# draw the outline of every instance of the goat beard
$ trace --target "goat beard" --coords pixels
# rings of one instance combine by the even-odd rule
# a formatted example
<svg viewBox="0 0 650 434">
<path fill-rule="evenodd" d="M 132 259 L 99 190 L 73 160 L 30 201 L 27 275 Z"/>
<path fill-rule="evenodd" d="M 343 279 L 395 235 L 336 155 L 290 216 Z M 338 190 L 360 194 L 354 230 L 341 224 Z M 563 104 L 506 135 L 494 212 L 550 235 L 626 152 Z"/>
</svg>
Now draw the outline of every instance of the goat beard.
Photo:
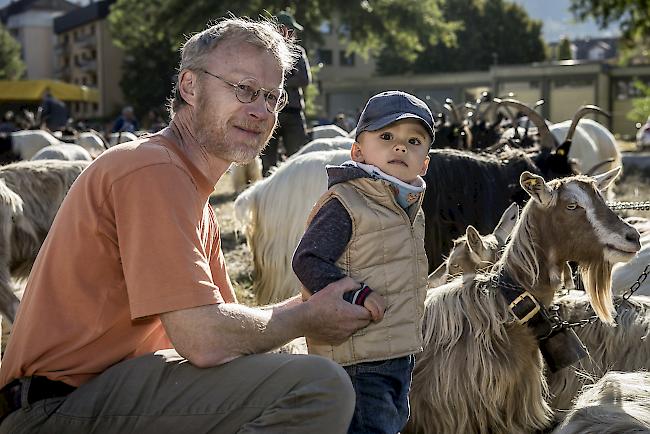
<svg viewBox="0 0 650 434">
<path fill-rule="evenodd" d="M 205 103 L 199 103 L 194 123 L 194 129 L 199 146 L 209 154 L 218 158 L 238 164 L 246 164 L 251 162 L 257 157 L 267 144 L 275 128 L 276 122 L 267 134 L 261 133 L 257 139 L 252 139 L 247 141 L 235 140 L 230 137 L 228 132 L 235 128 L 232 119 L 224 120 L 220 119 L 215 121 L 214 116 L 210 116 L 210 113 L 214 113 L 214 110 L 209 109 Z M 248 129 L 259 130 L 265 127 L 265 122 L 238 121 L 237 125 Z"/>
</svg>

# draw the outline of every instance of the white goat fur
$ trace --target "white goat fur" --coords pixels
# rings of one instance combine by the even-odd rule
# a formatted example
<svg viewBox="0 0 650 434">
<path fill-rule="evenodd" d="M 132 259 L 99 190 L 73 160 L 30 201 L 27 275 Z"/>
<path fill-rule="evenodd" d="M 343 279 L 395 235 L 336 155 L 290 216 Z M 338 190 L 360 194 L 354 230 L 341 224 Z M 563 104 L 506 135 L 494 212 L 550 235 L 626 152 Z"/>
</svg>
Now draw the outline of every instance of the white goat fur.
<svg viewBox="0 0 650 434">
<path fill-rule="evenodd" d="M 631 297 L 628 302 L 623 303 L 621 296 L 614 298 L 616 305 L 624 303 L 618 309 L 615 328 L 597 321 L 583 327 L 573 328 L 589 352 L 589 356 L 577 364 L 549 375 L 549 385 L 552 397 L 551 405 L 558 409 L 569 409 L 572 401 L 584 385 L 592 384 L 610 370 L 631 371 L 650 369 L 650 298 L 642 296 Z M 587 296 L 571 294 L 558 298 L 555 302 L 559 307 L 560 318 L 572 323 L 590 318 L 593 314 Z"/>
<path fill-rule="evenodd" d="M 54 145 L 59 145 L 64 143 L 48 132 L 43 130 L 24 130 L 11 133 L 12 141 L 12 146 L 14 153 L 18 155 L 21 160 L 29 160 L 41 149 L 47 146 Z"/>
<path fill-rule="evenodd" d="M 650 372 L 622 372 L 610 371 L 594 385 L 585 387 L 573 407 L 553 434 L 622 434 L 645 433 L 650 432 Z"/>
<path fill-rule="evenodd" d="M 317 126 L 312 128 L 311 133 L 312 140 L 317 139 L 338 137 L 343 136 L 347 136 L 348 132 L 334 124 Z"/>
<path fill-rule="evenodd" d="M 122 143 L 133 141 L 138 139 L 138 136 L 136 134 L 129 132 L 114 132 L 109 135 L 109 141 L 108 146 L 111 147 L 116 145 Z"/>
<path fill-rule="evenodd" d="M 354 138 L 344 137 L 336 137 L 332 138 L 324 138 L 313 140 L 305 145 L 289 158 L 295 158 L 298 156 L 308 153 L 318 151 L 323 151 L 345 149 L 349 150 L 354 142 Z"/>
<path fill-rule="evenodd" d="M 78 145 L 72 144 L 62 144 L 58 145 L 51 145 L 41 149 L 31 158 L 32 161 L 39 160 L 44 160 L 51 159 L 73 161 L 77 160 L 90 161 L 92 160 L 90 153 L 84 148 Z"/>
<path fill-rule="evenodd" d="M 635 225 L 642 235 L 641 240 L 642 247 L 638 254 L 631 260 L 624 264 L 617 264 L 613 267 L 612 276 L 612 287 L 615 293 L 621 294 L 629 289 L 639 278 L 641 274 L 650 263 L 650 233 L 646 232 L 642 232 L 644 226 L 639 226 Z M 635 293 L 635 295 L 641 295 L 650 296 L 650 276 L 648 276 Z"/>
<path fill-rule="evenodd" d="M 22 279 L 27 278 L 41 246 L 50 228 L 56 213 L 67 192 L 74 181 L 89 162 L 83 161 L 39 160 L 11 164 L 0 167 L 0 308 L 10 321 L 14 319 L 18 301 L 13 294 L 11 278 Z"/>
<path fill-rule="evenodd" d="M 314 205 L 322 194 L 327 190 L 327 177 L 325 166 L 331 164 L 340 164 L 350 159 L 350 153 L 346 150 L 315 152 L 289 159 L 274 170 L 270 176 L 254 184 L 238 196 L 234 204 L 236 220 L 240 225 L 240 229 L 246 236 L 249 247 L 253 255 L 255 273 L 253 285 L 253 290 L 260 304 L 265 304 L 286 299 L 299 292 L 300 283 L 293 273 L 291 266 L 292 255 L 306 228 L 306 220 Z"/>
</svg>

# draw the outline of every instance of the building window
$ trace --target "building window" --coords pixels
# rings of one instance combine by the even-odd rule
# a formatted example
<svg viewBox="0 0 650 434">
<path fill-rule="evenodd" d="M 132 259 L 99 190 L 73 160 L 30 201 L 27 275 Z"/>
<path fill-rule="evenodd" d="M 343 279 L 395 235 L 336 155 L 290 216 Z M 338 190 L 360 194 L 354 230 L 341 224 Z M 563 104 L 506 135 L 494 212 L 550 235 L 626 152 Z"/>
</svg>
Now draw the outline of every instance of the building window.
<svg viewBox="0 0 650 434">
<path fill-rule="evenodd" d="M 331 49 L 318 49 L 317 52 L 317 63 L 319 64 L 328 65 L 332 65 L 333 63 L 333 53 Z"/>
<path fill-rule="evenodd" d="M 339 54 L 339 65 L 342 66 L 354 66 L 355 62 L 355 55 L 356 54 L 352 53 L 348 56 L 345 51 L 340 51 Z"/>
</svg>

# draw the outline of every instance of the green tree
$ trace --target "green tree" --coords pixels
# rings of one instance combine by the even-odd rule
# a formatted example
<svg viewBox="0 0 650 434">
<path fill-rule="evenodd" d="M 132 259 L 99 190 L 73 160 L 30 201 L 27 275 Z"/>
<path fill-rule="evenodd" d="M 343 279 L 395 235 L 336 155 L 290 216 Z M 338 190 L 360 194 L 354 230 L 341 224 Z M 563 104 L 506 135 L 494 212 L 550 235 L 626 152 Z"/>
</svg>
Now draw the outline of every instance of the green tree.
<svg viewBox="0 0 650 434">
<path fill-rule="evenodd" d="M 632 99 L 633 109 L 626 114 L 627 118 L 635 122 L 639 122 L 644 123 L 650 116 L 650 84 L 645 84 L 639 80 L 635 84 L 643 96 L 636 98 Z"/>
<path fill-rule="evenodd" d="M 162 105 L 171 92 L 172 80 L 178 61 L 178 49 L 189 34 L 203 29 L 208 19 L 226 16 L 231 13 L 237 16 L 268 17 L 284 9 L 292 10 L 296 19 L 306 28 L 300 36 L 303 45 L 309 47 L 320 40 L 318 29 L 323 20 L 331 20 L 336 12 L 341 22 L 350 30 L 346 44 L 350 51 L 366 56 L 379 53 L 386 46 L 392 46 L 398 58 L 406 62 L 413 62 L 426 46 L 440 41 L 453 42 L 456 24 L 442 18 L 439 5 L 445 0 L 364 0 L 351 2 L 347 0 L 225 0 L 217 2 L 206 0 L 187 1 L 183 0 L 119 0 L 112 6 L 109 20 L 116 44 L 125 50 L 123 89 L 126 98 L 139 110 Z"/>
<path fill-rule="evenodd" d="M 23 75 L 26 67 L 21 59 L 21 46 L 10 34 L 0 22 L 0 80 L 13 80 L 20 79 Z"/>
<path fill-rule="evenodd" d="M 560 41 L 557 48 L 557 60 L 569 60 L 573 59 L 571 48 L 571 42 L 567 37 L 563 37 Z"/>
<path fill-rule="evenodd" d="M 508 64 L 521 64 L 545 59 L 545 45 L 541 36 L 541 22 L 531 19 L 521 6 L 501 0 L 474 0 L 460 1 L 448 0 L 442 7 L 443 19 L 452 22 L 461 22 L 460 28 L 457 30 L 455 43 L 420 41 L 426 48 L 420 53 L 415 61 L 410 63 L 400 59 L 399 52 L 391 47 L 387 47 L 382 53 L 378 61 L 378 68 L 381 74 L 396 74 L 408 72 L 425 73 L 470 70 L 486 70 L 493 63 Z"/>
</svg>

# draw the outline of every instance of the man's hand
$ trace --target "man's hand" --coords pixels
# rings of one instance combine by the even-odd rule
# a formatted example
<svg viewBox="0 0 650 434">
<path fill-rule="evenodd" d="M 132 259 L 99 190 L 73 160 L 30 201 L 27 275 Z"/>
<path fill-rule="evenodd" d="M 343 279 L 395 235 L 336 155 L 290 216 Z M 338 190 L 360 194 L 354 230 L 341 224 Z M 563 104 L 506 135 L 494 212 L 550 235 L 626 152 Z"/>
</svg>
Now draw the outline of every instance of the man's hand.
<svg viewBox="0 0 650 434">
<path fill-rule="evenodd" d="M 353 333 L 369 324 L 372 319 L 369 309 L 346 302 L 342 297 L 345 292 L 359 289 L 359 283 L 348 277 L 330 284 L 310 297 L 305 303 L 308 317 L 306 324 L 305 336 L 320 342 L 337 345 L 348 339 Z"/>
<path fill-rule="evenodd" d="M 363 305 L 371 314 L 373 322 L 377 322 L 382 320 L 386 309 L 386 304 L 384 298 L 379 294 L 373 291 L 367 297 L 364 301 Z"/>
</svg>

